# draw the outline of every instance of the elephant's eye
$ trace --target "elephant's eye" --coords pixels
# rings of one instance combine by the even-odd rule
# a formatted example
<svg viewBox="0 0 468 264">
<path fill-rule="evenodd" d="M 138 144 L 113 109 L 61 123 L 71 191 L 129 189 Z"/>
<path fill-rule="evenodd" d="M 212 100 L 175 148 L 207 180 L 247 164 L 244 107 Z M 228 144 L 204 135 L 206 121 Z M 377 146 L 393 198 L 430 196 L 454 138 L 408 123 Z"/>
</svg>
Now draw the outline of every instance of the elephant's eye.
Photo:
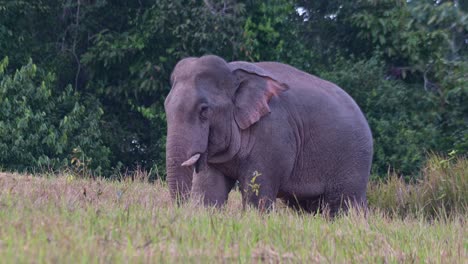
<svg viewBox="0 0 468 264">
<path fill-rule="evenodd" d="M 200 112 L 200 118 L 202 121 L 206 121 L 208 118 L 209 107 L 207 106 L 202 106 Z"/>
</svg>

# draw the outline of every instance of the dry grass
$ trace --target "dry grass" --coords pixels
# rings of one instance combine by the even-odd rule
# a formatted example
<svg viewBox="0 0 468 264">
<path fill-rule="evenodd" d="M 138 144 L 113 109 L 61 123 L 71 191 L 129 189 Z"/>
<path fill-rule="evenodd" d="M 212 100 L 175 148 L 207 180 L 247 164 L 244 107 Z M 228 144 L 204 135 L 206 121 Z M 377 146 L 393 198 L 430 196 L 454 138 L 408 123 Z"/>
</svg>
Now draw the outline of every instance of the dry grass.
<svg viewBox="0 0 468 264">
<path fill-rule="evenodd" d="M 395 174 L 390 174 L 387 180 L 380 182 L 371 182 L 369 185 L 368 197 L 370 206 L 382 210 L 391 215 L 396 216 L 405 217 L 409 215 L 431 219 L 435 218 L 442 219 L 468 214 L 468 159 L 453 157 L 449 158 L 433 155 L 428 161 L 422 172 L 422 178 L 415 182 L 408 184 L 400 177 Z"/>
<path fill-rule="evenodd" d="M 238 192 L 233 192 L 226 207 L 221 210 L 195 207 L 189 203 L 177 208 L 170 200 L 168 190 L 163 182 L 145 183 L 145 174 L 133 175 L 134 181 L 116 181 L 81 179 L 67 174 L 59 176 L 45 177 L 0 173 L 0 258 L 2 263 L 71 263 L 80 262 L 129 263 L 220 262 L 263 263 L 466 263 L 468 247 L 466 222 L 467 210 L 460 210 L 460 201 L 466 202 L 466 174 L 455 182 L 453 170 L 441 167 L 452 181 L 428 179 L 410 187 L 393 177 L 388 183 L 381 183 L 371 186 L 369 193 L 372 209 L 366 217 L 354 211 L 330 221 L 320 216 L 299 214 L 281 206 L 271 214 L 261 214 L 254 210 L 241 211 L 241 200 Z M 456 209 L 450 211 L 450 217 L 432 217 L 429 222 L 427 215 L 412 211 L 411 203 L 425 200 L 435 207 L 441 203 L 448 209 L 448 202 L 457 204 Z M 437 193 L 442 189 L 453 194 L 433 196 L 419 191 L 424 189 Z M 439 168 L 435 171 L 428 174 L 441 176 Z M 465 185 L 453 187 L 455 183 Z"/>
</svg>

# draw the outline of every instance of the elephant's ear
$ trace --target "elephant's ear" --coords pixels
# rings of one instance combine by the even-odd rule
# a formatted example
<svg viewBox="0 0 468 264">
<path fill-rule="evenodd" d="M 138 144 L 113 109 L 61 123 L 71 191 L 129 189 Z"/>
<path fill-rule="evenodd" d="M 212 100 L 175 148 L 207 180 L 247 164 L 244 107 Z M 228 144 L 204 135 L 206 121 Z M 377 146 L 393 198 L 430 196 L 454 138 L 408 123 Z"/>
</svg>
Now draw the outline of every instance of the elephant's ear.
<svg viewBox="0 0 468 264">
<path fill-rule="evenodd" d="M 238 87 L 234 95 L 235 111 L 234 116 L 237 123 L 241 129 L 246 129 L 258 121 L 265 115 L 271 111 L 268 104 L 271 98 L 288 89 L 287 85 L 278 81 L 271 73 L 251 63 L 245 62 L 230 62 L 229 66 L 231 70 L 235 75 L 238 81 Z"/>
</svg>

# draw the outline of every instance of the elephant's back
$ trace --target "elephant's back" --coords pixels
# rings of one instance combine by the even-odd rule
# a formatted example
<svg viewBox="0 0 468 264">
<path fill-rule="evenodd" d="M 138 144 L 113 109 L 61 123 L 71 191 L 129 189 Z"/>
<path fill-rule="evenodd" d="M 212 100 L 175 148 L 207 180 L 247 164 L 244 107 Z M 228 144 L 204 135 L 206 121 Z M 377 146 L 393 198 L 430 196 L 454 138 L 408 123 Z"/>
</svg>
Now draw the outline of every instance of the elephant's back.
<svg viewBox="0 0 468 264">
<path fill-rule="evenodd" d="M 323 89 L 333 89 L 337 86 L 328 81 L 322 79 L 314 75 L 307 73 L 289 65 L 277 62 L 259 62 L 254 64 L 258 66 L 273 74 L 278 80 L 285 83 L 291 88 L 296 91 L 299 89 L 309 89 L 307 90 L 313 89 L 317 92 Z"/>
<path fill-rule="evenodd" d="M 316 76 L 307 73 L 288 65 L 276 62 L 261 62 L 256 64 L 274 75 L 280 81 L 288 85 L 290 89 L 281 97 L 294 107 L 301 111 L 306 111 L 310 113 L 320 113 L 334 119 L 342 117 L 344 119 L 359 119 L 364 117 L 357 103 L 342 89 L 333 83 L 322 79 Z M 363 125 L 367 126 L 367 121 Z"/>
</svg>

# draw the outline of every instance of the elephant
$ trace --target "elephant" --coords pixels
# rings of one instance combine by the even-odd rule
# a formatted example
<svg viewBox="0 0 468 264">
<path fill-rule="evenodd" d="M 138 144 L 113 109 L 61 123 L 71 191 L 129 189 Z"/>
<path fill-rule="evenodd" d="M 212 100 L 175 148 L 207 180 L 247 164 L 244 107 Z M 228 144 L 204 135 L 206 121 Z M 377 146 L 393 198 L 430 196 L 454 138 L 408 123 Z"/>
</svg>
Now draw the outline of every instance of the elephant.
<svg viewBox="0 0 468 264">
<path fill-rule="evenodd" d="M 367 207 L 366 191 L 373 155 L 373 141 L 371 131 L 364 115 L 354 100 L 343 90 L 336 85 L 288 65 L 277 62 L 261 62 L 253 63 L 242 61 L 227 62 L 219 56 L 205 55 L 200 57 L 191 57 L 180 60 L 175 66 L 171 75 L 171 89 L 164 103 L 167 121 L 166 163 L 167 181 L 172 198 L 181 201 L 197 197 L 204 205 L 220 207 L 226 203 L 229 194 L 237 182 L 242 196 L 243 206 L 249 205 L 262 210 L 269 210 L 274 207 L 277 198 L 282 199 L 289 207 L 308 212 L 321 212 L 326 208 L 331 215 L 341 210 L 346 211 L 350 205 Z"/>
</svg>

